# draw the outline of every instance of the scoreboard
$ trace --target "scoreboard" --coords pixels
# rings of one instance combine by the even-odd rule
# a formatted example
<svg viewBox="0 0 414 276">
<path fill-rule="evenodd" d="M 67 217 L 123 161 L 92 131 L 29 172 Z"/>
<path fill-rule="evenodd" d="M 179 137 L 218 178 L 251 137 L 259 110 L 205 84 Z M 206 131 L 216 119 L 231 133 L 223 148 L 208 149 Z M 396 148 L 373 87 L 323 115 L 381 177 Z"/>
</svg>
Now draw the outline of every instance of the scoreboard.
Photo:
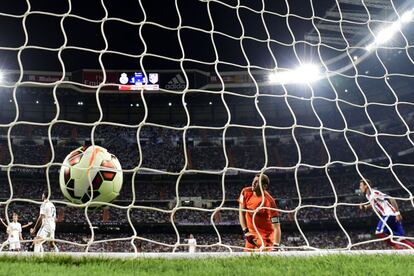
<svg viewBox="0 0 414 276">
<path fill-rule="evenodd" d="M 124 72 L 119 75 L 118 82 L 119 83 L 118 88 L 120 91 L 137 90 L 159 90 L 159 74 L 157 73 L 148 73 L 147 75 L 148 77 L 148 81 L 147 79 L 142 72 L 138 72 L 128 73 Z"/>
</svg>

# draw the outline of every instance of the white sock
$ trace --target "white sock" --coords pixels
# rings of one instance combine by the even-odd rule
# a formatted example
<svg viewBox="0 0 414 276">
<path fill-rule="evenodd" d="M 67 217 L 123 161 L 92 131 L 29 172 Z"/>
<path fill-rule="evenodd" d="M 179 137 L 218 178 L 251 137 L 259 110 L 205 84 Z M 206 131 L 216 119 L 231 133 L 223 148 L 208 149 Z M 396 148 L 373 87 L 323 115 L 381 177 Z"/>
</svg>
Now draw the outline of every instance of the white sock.
<svg viewBox="0 0 414 276">
<path fill-rule="evenodd" d="M 37 253 L 41 252 L 42 250 L 42 248 L 41 244 L 35 244 L 34 247 L 34 252 Z"/>
<path fill-rule="evenodd" d="M 59 252 L 59 249 L 55 243 L 54 248 L 55 252 Z"/>
</svg>

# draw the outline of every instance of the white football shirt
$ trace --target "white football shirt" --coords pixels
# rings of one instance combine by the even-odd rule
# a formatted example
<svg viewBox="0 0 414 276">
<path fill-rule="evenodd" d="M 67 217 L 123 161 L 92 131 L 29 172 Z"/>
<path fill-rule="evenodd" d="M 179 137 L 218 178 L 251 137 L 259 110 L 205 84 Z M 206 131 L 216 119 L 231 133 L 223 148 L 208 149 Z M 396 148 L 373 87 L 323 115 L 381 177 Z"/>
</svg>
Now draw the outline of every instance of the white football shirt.
<svg viewBox="0 0 414 276">
<path fill-rule="evenodd" d="M 373 189 L 372 189 L 370 194 L 366 196 L 372 205 L 377 211 L 381 216 L 397 216 L 397 212 L 396 210 L 391 204 L 387 198 L 387 195 L 377 190 Z"/>
<path fill-rule="evenodd" d="M 7 230 L 7 231 L 9 235 L 9 240 L 19 240 L 20 234 L 22 232 L 22 228 L 20 223 L 18 222 L 12 222 L 8 225 Z"/>
<path fill-rule="evenodd" d="M 53 203 L 49 201 L 46 201 L 42 203 L 40 209 L 40 214 L 45 216 L 43 220 L 42 221 L 42 226 L 47 226 L 53 228 L 51 229 L 55 229 L 56 211 L 56 209 Z"/>
</svg>

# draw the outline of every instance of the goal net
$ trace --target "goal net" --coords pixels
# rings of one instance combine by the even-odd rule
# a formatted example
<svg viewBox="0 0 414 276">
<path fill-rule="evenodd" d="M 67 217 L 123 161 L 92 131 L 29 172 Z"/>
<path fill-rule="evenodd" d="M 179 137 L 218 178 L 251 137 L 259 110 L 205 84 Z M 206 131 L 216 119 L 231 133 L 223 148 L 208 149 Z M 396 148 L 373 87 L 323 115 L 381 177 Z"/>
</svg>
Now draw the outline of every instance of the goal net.
<svg viewBox="0 0 414 276">
<path fill-rule="evenodd" d="M 0 2 L 0 205 L 4 226 L 1 236 L 2 250 L 9 250 L 6 227 L 12 220 L 12 213 L 17 213 L 22 225 L 35 221 L 39 214 L 42 192 L 46 191 L 57 210 L 56 244 L 63 252 L 184 252 L 192 250 L 191 235 L 196 239 L 196 251 L 210 252 L 215 251 L 240 252 L 245 248 L 239 221 L 239 194 L 244 187 L 250 186 L 255 174 L 267 174 L 270 179 L 269 192 L 276 200 L 282 228 L 282 244 L 285 250 L 356 249 L 360 250 L 389 248 L 388 237 L 375 235 L 377 223 L 385 220 L 376 209 L 363 211 L 358 207 L 369 202 L 358 192 L 360 179 L 370 180 L 370 187 L 385 193 L 388 201 L 395 198 L 403 218 L 404 236 L 391 235 L 391 242 L 406 248 L 401 239 L 410 240 L 414 231 L 413 186 L 413 136 L 414 116 L 413 77 L 414 5 L 409 1 L 375 0 L 244 1 L 240 0 L 171 1 L 129 0 L 117 1 L 95 0 L 17 0 Z M 116 200 L 97 210 L 90 209 L 91 199 L 77 205 L 65 200 L 59 186 L 59 173 L 64 157 L 79 146 L 101 145 L 120 160 L 124 176 L 123 187 Z M 32 238 L 29 227 L 23 229 L 23 250 L 29 250 Z M 264 200 L 258 209 L 248 211 L 256 214 L 263 211 Z"/>
</svg>

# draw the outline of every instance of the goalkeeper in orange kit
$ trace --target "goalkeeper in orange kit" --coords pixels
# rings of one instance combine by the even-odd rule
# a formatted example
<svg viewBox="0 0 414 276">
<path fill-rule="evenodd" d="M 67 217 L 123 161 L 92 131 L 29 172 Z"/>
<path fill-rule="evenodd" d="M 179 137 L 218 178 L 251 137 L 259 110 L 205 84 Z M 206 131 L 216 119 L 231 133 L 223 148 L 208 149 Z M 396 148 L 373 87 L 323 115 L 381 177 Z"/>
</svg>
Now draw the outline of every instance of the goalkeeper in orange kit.
<svg viewBox="0 0 414 276">
<path fill-rule="evenodd" d="M 260 174 L 256 174 L 250 187 L 246 187 L 242 190 L 238 200 L 239 204 L 239 219 L 244 235 L 246 241 L 245 246 L 245 251 L 250 251 L 255 249 L 259 249 L 262 245 L 262 239 L 265 252 L 271 250 L 274 248 L 280 248 L 281 232 L 279 213 L 276 209 L 276 202 L 267 190 L 270 183 L 268 176 L 264 174 L 261 175 L 261 181 L 263 192 L 263 196 L 261 191 L 259 182 Z M 263 205 L 261 206 L 262 201 L 263 201 Z M 253 216 L 254 218 L 254 225 L 253 222 Z M 256 229 L 254 226 L 255 223 Z"/>
</svg>

